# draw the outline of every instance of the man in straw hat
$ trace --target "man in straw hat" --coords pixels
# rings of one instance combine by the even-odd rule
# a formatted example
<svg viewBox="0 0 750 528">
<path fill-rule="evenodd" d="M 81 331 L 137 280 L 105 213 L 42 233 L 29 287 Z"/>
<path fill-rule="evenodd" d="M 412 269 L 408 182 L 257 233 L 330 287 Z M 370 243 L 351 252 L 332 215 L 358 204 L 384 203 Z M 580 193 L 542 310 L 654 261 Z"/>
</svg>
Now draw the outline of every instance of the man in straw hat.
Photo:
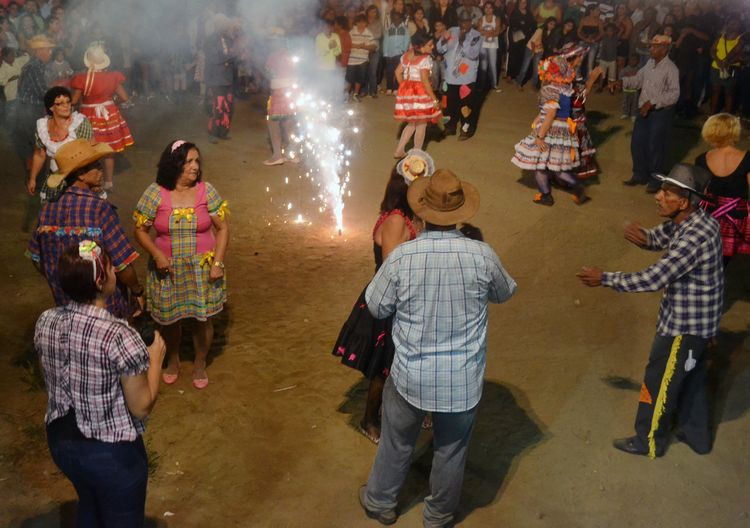
<svg viewBox="0 0 750 528">
<path fill-rule="evenodd" d="M 112 153 L 111 147 L 102 143 L 91 143 L 85 139 L 78 139 L 61 146 L 54 157 L 59 169 L 47 179 L 48 188 L 55 189 L 65 184 L 67 188 L 56 202 L 44 202 L 40 212 L 38 225 L 33 234 L 27 252 L 36 267 L 48 281 L 57 305 L 66 304 L 70 299 L 63 291 L 58 279 L 57 270 L 59 257 L 68 247 L 85 239 L 93 240 L 107 251 L 111 258 L 116 271 L 119 286 L 113 295 L 108 298 L 106 307 L 115 317 L 125 318 L 133 314 L 132 305 L 123 286 L 129 288 L 130 294 L 142 310 L 144 292 L 132 263 L 139 256 L 125 234 L 114 206 L 98 195 L 102 185 L 102 158 Z"/>
<path fill-rule="evenodd" d="M 659 190 L 659 183 L 653 176 L 666 171 L 665 167 L 667 148 L 667 140 L 670 133 L 674 114 L 674 107 L 680 97 L 679 73 L 677 68 L 668 56 L 672 38 L 665 35 L 655 35 L 650 42 L 650 60 L 634 76 L 622 78 L 623 88 L 641 90 L 638 103 L 639 111 L 634 127 L 631 140 L 631 151 L 633 167 L 631 178 L 622 183 L 629 186 L 647 185 L 647 192 L 654 193 Z"/>
<path fill-rule="evenodd" d="M 51 60 L 53 48 L 57 45 L 45 35 L 36 35 L 28 40 L 27 47 L 31 52 L 32 58 L 21 70 L 18 83 L 16 117 L 14 133 L 17 153 L 23 162 L 29 167 L 34 148 L 34 135 L 36 128 L 36 120 L 45 115 L 44 102 L 44 96 L 48 88 L 48 84 L 45 75 L 45 65 Z"/>
<path fill-rule="evenodd" d="M 381 439 L 368 483 L 360 489 L 359 500 L 367 516 L 385 524 L 395 523 L 397 498 L 409 468 L 409 462 L 426 412 L 432 412 L 434 435 L 434 454 L 430 480 L 430 494 L 426 497 L 423 518 L 425 527 L 440 527 L 452 525 L 461 490 L 468 446 L 478 403 L 481 397 L 486 357 L 487 302 L 502 303 L 512 296 L 517 286 L 489 245 L 463 237 L 456 224 L 469 220 L 479 209 L 479 194 L 473 185 L 459 180 L 450 170 L 439 169 L 430 178 L 418 178 L 409 187 L 407 199 L 414 212 L 426 222 L 425 230 L 415 240 L 401 244 L 392 251 L 366 290 L 367 306 L 376 319 L 394 315 L 392 335 L 395 348 L 393 364 L 384 388 Z"/>
<path fill-rule="evenodd" d="M 701 455 L 711 450 L 712 437 L 710 429 L 706 390 L 706 350 L 708 343 L 717 333 L 723 305 L 723 280 L 722 247 L 719 224 L 698 205 L 711 176 L 704 169 L 679 163 L 667 176 L 656 175 L 662 183 L 656 197 L 659 215 L 669 220 L 653 229 L 645 229 L 634 222 L 626 228 L 625 238 L 640 248 L 655 251 L 666 251 L 659 261 L 642 271 L 633 273 L 606 272 L 594 267 L 585 267 L 577 275 L 586 286 L 606 286 L 620 292 L 640 292 L 664 290 L 656 330 L 641 389 L 635 424 L 636 436 L 614 440 L 614 447 L 631 454 L 646 455 L 652 458 L 663 455 L 668 442 L 672 420 L 676 415 L 677 437 Z"/>
</svg>

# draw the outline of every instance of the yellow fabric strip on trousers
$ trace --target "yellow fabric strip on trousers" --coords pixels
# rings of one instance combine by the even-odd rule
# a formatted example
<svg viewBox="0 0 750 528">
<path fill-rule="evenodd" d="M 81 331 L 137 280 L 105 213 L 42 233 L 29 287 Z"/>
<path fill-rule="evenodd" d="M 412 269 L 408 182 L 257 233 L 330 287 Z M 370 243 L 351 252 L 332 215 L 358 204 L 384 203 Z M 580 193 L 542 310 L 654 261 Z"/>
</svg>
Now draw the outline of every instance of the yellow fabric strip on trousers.
<svg viewBox="0 0 750 528">
<path fill-rule="evenodd" d="M 654 437 L 654 433 L 658 430 L 660 420 L 664 412 L 666 406 L 667 392 L 669 384 L 673 376 L 675 370 L 677 359 L 677 355 L 681 345 L 682 336 L 678 336 L 674 338 L 669 357 L 666 364 L 652 417 L 651 428 L 648 436 L 649 446 L 649 458 L 656 458 L 656 446 Z"/>
</svg>

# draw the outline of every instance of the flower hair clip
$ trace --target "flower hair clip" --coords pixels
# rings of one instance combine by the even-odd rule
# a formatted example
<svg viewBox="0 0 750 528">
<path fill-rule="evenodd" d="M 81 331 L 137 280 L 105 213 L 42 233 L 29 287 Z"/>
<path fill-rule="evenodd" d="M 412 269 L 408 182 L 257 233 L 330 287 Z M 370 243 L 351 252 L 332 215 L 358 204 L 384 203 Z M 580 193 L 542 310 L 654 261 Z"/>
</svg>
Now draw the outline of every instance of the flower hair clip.
<svg viewBox="0 0 750 528">
<path fill-rule="evenodd" d="M 95 283 L 98 277 L 97 262 L 99 265 L 99 269 L 104 269 L 101 260 L 101 248 L 93 241 L 89 240 L 85 240 L 80 242 L 79 241 L 78 252 L 81 259 L 91 262 L 93 267 L 93 278 Z"/>
<path fill-rule="evenodd" d="M 187 142 L 184 140 L 175 140 L 171 146 L 171 153 L 174 153 L 176 149 L 185 144 Z"/>
</svg>

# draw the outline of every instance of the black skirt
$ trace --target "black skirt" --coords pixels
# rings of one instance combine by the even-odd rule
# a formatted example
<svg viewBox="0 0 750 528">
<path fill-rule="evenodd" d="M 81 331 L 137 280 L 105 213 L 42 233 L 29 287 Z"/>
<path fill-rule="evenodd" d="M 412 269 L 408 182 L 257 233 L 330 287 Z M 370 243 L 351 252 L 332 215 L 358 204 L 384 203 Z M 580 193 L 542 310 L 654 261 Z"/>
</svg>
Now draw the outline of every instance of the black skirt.
<svg viewBox="0 0 750 528">
<path fill-rule="evenodd" d="M 365 298 L 366 286 L 356 301 L 348 318 L 342 327 L 332 351 L 332 355 L 340 357 L 343 364 L 360 371 L 369 379 L 376 377 L 388 377 L 391 367 L 395 350 L 391 335 L 392 317 L 381 320 L 375 319 L 371 314 L 367 306 Z"/>
</svg>

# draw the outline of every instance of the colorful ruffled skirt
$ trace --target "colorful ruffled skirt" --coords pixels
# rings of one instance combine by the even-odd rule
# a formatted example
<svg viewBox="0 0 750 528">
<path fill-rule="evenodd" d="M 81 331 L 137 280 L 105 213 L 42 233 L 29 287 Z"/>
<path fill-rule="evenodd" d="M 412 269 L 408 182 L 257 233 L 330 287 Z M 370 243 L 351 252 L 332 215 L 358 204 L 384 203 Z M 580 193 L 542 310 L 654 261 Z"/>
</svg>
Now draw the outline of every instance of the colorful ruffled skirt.
<svg viewBox="0 0 750 528">
<path fill-rule="evenodd" d="M 116 104 L 112 101 L 108 101 L 98 104 L 81 104 L 80 111 L 88 118 L 91 123 L 95 140 L 100 143 L 107 143 L 116 152 L 122 152 L 125 148 L 133 145 L 134 141 L 127 123 L 122 116 Z"/>
<path fill-rule="evenodd" d="M 515 154 L 511 161 L 521 169 L 533 171 L 540 170 L 547 170 L 555 172 L 570 171 L 580 166 L 581 162 L 579 152 L 580 147 L 575 124 L 571 119 L 555 119 L 544 139 L 548 147 L 546 151 L 542 151 L 536 144 L 536 134 L 542 124 L 537 125 L 536 130 L 515 145 Z"/>
</svg>

